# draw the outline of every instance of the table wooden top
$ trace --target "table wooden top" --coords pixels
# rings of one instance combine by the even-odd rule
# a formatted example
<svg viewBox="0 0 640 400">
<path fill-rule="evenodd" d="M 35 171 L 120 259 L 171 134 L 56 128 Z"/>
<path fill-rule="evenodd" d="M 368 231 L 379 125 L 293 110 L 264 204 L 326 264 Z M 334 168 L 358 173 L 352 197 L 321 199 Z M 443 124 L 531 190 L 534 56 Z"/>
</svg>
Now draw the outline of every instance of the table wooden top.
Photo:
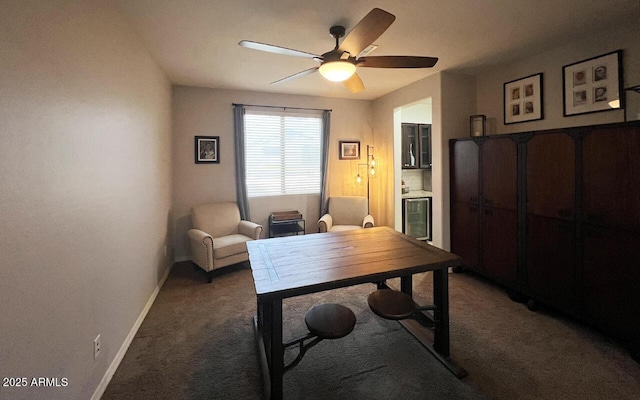
<svg viewBox="0 0 640 400">
<path fill-rule="evenodd" d="M 401 276 L 460 265 L 460 258 L 453 254 L 417 240 L 387 227 L 376 227 L 365 229 L 274 238 L 247 242 L 248 251 L 257 295 L 259 299 L 290 297 Z"/>
</svg>

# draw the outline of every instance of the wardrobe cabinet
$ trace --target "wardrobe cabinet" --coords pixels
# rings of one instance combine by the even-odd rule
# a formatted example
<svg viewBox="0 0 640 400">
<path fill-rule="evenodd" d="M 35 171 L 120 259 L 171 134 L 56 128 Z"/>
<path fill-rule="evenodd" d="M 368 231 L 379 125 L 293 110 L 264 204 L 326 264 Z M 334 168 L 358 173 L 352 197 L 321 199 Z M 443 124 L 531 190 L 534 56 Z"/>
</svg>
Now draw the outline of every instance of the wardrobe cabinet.
<svg viewBox="0 0 640 400">
<path fill-rule="evenodd" d="M 576 142 L 573 137 L 563 132 L 551 132 L 531 136 L 524 147 L 526 152 L 524 186 L 526 193 L 526 267 L 522 282 L 523 292 L 532 297 L 570 313 L 577 313 L 577 304 L 576 237 L 576 177 Z"/>
<path fill-rule="evenodd" d="M 455 253 L 462 258 L 462 263 L 466 268 L 480 269 L 480 220 L 479 163 L 480 149 L 477 141 L 466 140 L 451 142 L 451 198 L 452 202 L 451 223 L 451 230 L 458 233 L 451 236 L 451 245 Z"/>
<path fill-rule="evenodd" d="M 463 268 L 477 272 L 501 284 L 511 292 L 519 293 L 532 302 L 541 302 L 587 322 L 621 339 L 633 348 L 640 347 L 640 121 L 625 123 L 571 128 L 455 140 L 450 141 L 451 199 L 451 251 L 462 257 Z"/>
<path fill-rule="evenodd" d="M 452 205 L 452 232 L 455 228 L 461 235 L 452 235 L 452 251 L 462 257 L 464 266 L 473 269 L 502 283 L 511 285 L 516 283 L 517 241 L 517 155 L 516 142 L 510 137 L 491 140 L 461 140 L 452 143 L 451 175 Z"/>
<path fill-rule="evenodd" d="M 584 220 L 583 271 L 584 309 L 589 320 L 594 321 L 609 331 L 617 332 L 624 337 L 635 338 L 636 343 L 640 343 L 640 161 L 640 130 L 636 127 L 623 126 L 609 129 L 598 127 L 585 136 L 583 144 L 583 173 L 582 177 Z"/>
<path fill-rule="evenodd" d="M 482 267 L 486 275 L 509 286 L 516 285 L 517 247 L 517 143 L 509 136 L 485 141 L 481 146 L 480 166 L 481 176 L 482 222 Z"/>
</svg>

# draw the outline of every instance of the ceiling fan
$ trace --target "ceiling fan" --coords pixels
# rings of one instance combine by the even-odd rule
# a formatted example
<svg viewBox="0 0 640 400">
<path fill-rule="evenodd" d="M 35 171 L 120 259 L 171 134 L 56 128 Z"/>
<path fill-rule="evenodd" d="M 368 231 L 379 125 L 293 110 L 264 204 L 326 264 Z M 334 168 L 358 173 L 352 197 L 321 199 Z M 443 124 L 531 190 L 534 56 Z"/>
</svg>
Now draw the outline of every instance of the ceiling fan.
<svg viewBox="0 0 640 400">
<path fill-rule="evenodd" d="M 406 56 L 377 56 L 369 57 L 365 56 L 357 57 L 366 49 L 395 21 L 395 16 L 379 8 L 374 8 L 353 28 L 339 45 L 339 38 L 345 36 L 345 28 L 341 26 L 334 26 L 330 28 L 330 35 L 335 38 L 336 44 L 334 49 L 320 55 L 258 42 L 243 40 L 237 43 L 241 46 L 257 50 L 279 54 L 313 59 L 321 64 L 273 82 L 272 84 L 280 83 L 304 76 L 319 71 L 326 79 L 337 82 L 342 82 L 351 92 L 356 93 L 364 90 L 364 85 L 356 71 L 356 67 L 385 68 L 429 68 L 434 66 L 439 59 L 432 57 Z"/>
</svg>

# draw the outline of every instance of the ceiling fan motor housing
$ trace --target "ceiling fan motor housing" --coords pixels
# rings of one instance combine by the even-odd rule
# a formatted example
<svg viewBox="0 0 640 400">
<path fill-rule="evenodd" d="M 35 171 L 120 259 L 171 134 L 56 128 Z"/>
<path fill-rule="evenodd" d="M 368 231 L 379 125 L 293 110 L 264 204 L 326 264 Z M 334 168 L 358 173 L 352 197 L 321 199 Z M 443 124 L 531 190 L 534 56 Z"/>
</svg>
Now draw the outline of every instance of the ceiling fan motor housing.
<svg viewBox="0 0 640 400">
<path fill-rule="evenodd" d="M 330 35 L 336 39 L 336 40 L 344 36 L 346 32 L 345 28 L 342 26 L 332 26 L 329 31 Z"/>
</svg>

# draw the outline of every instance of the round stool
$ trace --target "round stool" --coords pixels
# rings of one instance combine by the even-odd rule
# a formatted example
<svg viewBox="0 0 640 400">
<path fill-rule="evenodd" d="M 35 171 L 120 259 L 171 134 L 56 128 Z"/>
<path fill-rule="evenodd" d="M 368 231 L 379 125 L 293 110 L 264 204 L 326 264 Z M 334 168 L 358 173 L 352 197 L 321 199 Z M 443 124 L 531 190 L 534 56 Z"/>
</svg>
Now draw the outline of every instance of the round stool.
<svg viewBox="0 0 640 400">
<path fill-rule="evenodd" d="M 383 318 L 393 320 L 399 320 L 409 318 L 416 310 L 416 305 L 411 296 L 405 293 L 396 290 L 388 289 L 380 289 L 371 293 L 368 297 L 368 304 L 372 311 L 377 315 Z"/>
<path fill-rule="evenodd" d="M 351 309 L 339 304 L 328 303 L 315 306 L 308 311 L 305 316 L 305 322 L 310 333 L 322 339 L 336 339 L 344 337 L 353 331 L 356 321 L 355 315 Z"/>
</svg>

